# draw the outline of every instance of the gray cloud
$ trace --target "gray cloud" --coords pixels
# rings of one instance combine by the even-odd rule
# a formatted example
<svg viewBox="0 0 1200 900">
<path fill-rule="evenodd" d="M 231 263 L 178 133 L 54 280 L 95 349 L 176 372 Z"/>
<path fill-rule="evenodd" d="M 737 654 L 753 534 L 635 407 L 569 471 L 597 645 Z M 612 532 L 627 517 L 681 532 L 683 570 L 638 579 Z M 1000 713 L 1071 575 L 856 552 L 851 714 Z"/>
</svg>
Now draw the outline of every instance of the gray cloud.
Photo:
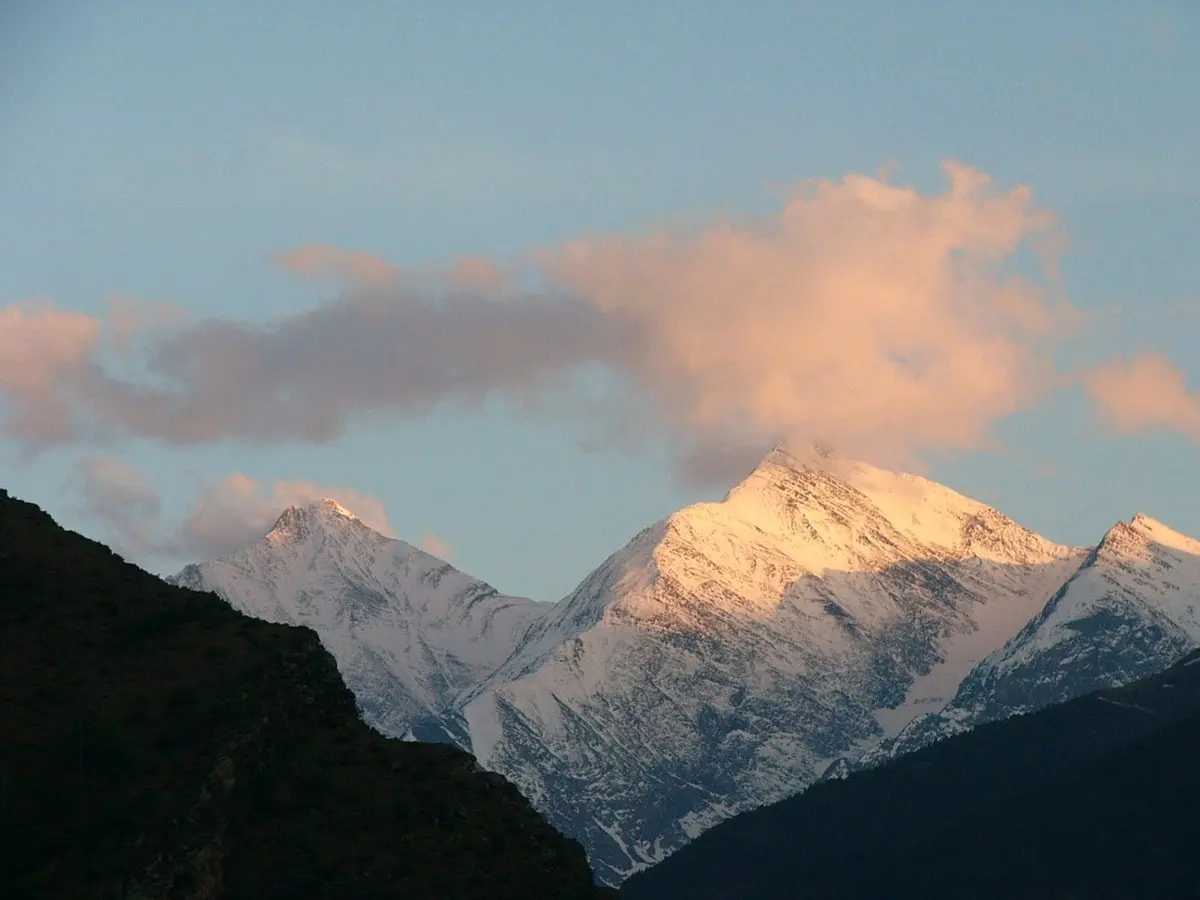
<svg viewBox="0 0 1200 900">
<path fill-rule="evenodd" d="M 136 469 L 119 459 L 104 457 L 84 457 L 77 462 L 68 483 L 78 498 L 78 511 L 86 517 L 105 523 L 109 528 L 114 549 L 130 559 L 153 553 L 159 539 L 156 526 L 162 509 L 161 499 L 158 494 Z"/>
<path fill-rule="evenodd" d="M 173 443 L 192 444 L 224 439 L 326 441 L 337 437 L 355 415 L 385 411 L 402 414 L 422 413 L 446 399 L 471 402 L 496 394 L 518 394 L 564 378 L 602 342 L 609 324 L 584 304 L 541 296 L 524 296 L 498 301 L 468 293 L 434 299 L 402 287 L 350 295 L 270 326 L 218 320 L 198 323 L 161 339 L 145 363 L 148 374 L 164 388 L 138 388 L 101 380 L 86 391 L 107 420 L 133 433 Z"/>
</svg>

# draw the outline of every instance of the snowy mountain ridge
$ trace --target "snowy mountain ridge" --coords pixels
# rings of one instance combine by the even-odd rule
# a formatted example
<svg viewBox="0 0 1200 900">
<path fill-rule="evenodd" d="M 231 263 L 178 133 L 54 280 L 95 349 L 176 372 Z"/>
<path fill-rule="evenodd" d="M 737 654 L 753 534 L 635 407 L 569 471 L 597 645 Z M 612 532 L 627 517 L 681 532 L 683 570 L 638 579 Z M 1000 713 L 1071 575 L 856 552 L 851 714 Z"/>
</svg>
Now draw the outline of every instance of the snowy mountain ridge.
<svg viewBox="0 0 1200 900">
<path fill-rule="evenodd" d="M 1123 641 L 1141 629 L 1148 639 L 1175 636 L 1167 650 L 1133 650 L 1113 679 L 1141 671 L 1193 640 L 1186 611 L 1200 593 L 1200 572 L 1185 577 L 1196 543 L 1142 516 L 1114 528 L 1096 549 L 1064 547 L 1042 538 L 992 508 L 919 476 L 893 473 L 824 452 L 779 447 L 719 502 L 690 505 L 643 530 L 554 605 L 512 598 L 401 541 L 380 536 L 331 502 L 287 511 L 264 541 L 225 560 L 190 566 L 176 577 L 180 584 L 214 590 L 251 615 L 313 626 L 333 653 L 367 720 L 389 735 L 454 742 L 517 784 L 554 825 L 582 840 L 601 879 L 617 884 L 722 819 L 802 790 L 825 772 L 865 765 L 958 726 L 1013 707 L 1011 703 L 956 712 L 976 692 L 1009 683 L 1017 694 L 1046 680 L 1040 660 L 1051 647 L 1072 647 L 1055 666 L 1091 658 L 1100 672 L 1120 661 L 1111 653 L 1085 653 L 1097 639 L 1069 641 L 1079 608 L 1094 606 L 1101 587 L 1079 593 L 1087 580 L 1119 578 L 1129 594 Z M 1041 681 L 1019 681 L 1034 666 Z M 1114 623 L 1105 619 L 1091 630 L 1101 634 Z M 1060 678 L 1058 694 L 1078 688 Z"/>
<path fill-rule="evenodd" d="M 186 567 L 168 581 L 196 589 L 214 591 L 243 613 L 274 622 L 314 627 L 337 661 L 341 673 L 358 698 L 366 720 L 387 734 L 402 731 L 413 719 L 442 712 L 460 692 L 490 675 L 512 650 L 529 624 L 549 609 L 549 605 L 499 594 L 495 589 L 410 544 L 378 534 L 333 499 L 284 509 L 270 532 L 260 542 L 229 557 Z"/>
<path fill-rule="evenodd" d="M 1200 542 L 1140 513 L 1127 522 L 1117 522 L 1043 608 L 1014 637 L 978 664 L 963 680 L 950 704 L 910 722 L 899 735 L 874 747 L 850 768 L 872 766 L 984 723 L 1026 713 L 1103 688 L 1124 685 L 1160 672 L 1200 645 Z"/>
<path fill-rule="evenodd" d="M 779 448 L 721 502 L 691 505 L 641 533 L 603 564 L 531 630 L 532 639 L 460 707 L 446 731 L 459 734 L 483 765 L 511 778 L 564 829 L 584 840 L 601 875 L 618 882 L 722 818 L 793 793 L 815 780 L 829 763 L 895 733 L 924 708 L 944 704 L 970 668 L 1021 628 L 1087 553 L 1048 542 L 986 506 L 917 476 L 899 475 L 834 457 L 804 458 Z"/>
</svg>

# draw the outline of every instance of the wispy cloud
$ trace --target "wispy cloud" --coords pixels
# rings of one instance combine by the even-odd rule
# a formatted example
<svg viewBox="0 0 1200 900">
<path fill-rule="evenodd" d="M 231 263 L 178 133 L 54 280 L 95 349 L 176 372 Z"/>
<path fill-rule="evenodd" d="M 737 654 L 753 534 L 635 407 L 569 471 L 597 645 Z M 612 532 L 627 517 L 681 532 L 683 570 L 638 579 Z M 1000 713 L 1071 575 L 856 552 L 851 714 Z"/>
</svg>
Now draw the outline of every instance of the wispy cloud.
<svg viewBox="0 0 1200 900">
<path fill-rule="evenodd" d="M 69 485 L 75 495 L 79 512 L 105 529 L 115 548 L 128 558 L 146 562 L 157 559 L 198 561 L 227 555 L 252 544 L 266 534 L 282 510 L 291 505 L 307 505 L 326 498 L 334 500 L 384 535 L 392 533 L 383 505 L 376 497 L 345 488 L 324 486 L 305 480 L 280 480 L 267 485 L 240 473 L 227 474 L 204 486 L 180 522 L 164 521 L 162 497 L 130 463 L 115 458 L 85 457 L 79 461 Z"/>
<path fill-rule="evenodd" d="M 427 533 L 422 538 L 420 542 L 420 547 L 428 553 L 444 561 L 449 561 L 453 554 L 453 549 L 449 542 L 442 538 L 434 534 Z"/>
<path fill-rule="evenodd" d="M 3 430 L 6 434 L 28 443 L 48 443 L 72 439 L 78 416 L 78 403 L 70 387 L 97 375 L 95 356 L 102 329 L 100 320 L 84 314 L 57 310 L 47 301 L 33 301 L 0 309 L 0 389 L 8 400 Z"/>
<path fill-rule="evenodd" d="M 947 162 L 945 191 L 928 194 L 862 174 L 799 186 L 776 214 L 636 237 L 590 237 L 539 251 L 512 267 L 478 259 L 442 269 L 396 271 L 367 253 L 310 246 L 283 255 L 280 261 L 306 273 L 348 275 L 352 282 L 337 300 L 267 324 L 222 320 L 191 321 L 154 334 L 140 357 L 143 378 L 119 380 L 104 363 L 98 320 L 45 307 L 33 315 L 4 310 L 35 359 L 31 369 L 0 364 L 11 409 L 4 430 L 29 444 L 46 444 L 113 431 L 184 445 L 224 440 L 331 440 L 364 415 L 419 415 L 442 403 L 505 397 L 523 408 L 576 417 L 616 436 L 674 434 L 688 473 L 722 480 L 771 441 L 819 436 L 848 451 L 896 461 L 927 451 L 988 446 L 992 423 L 1037 401 L 1054 379 L 1052 352 L 1071 332 L 1076 312 L 1058 293 L 1051 252 L 1056 222 L 1024 186 L 1001 190 L 978 170 Z M 1023 256 L 1045 263 L 1036 282 L 1010 274 L 1008 263 Z M 584 374 L 606 372 L 615 390 L 588 395 Z"/>
<path fill-rule="evenodd" d="M 173 554 L 203 559 L 222 556 L 248 545 L 264 535 L 284 508 L 294 505 L 304 506 L 326 498 L 334 500 L 360 518 L 364 523 L 382 533 L 392 534 L 382 503 L 372 496 L 344 488 L 322 486 L 306 480 L 275 481 L 268 486 L 238 472 L 222 477 L 201 491 L 192 508 L 179 527 Z"/>
<path fill-rule="evenodd" d="M 285 269 L 306 278 L 337 278 L 366 285 L 387 283 L 399 277 L 399 270 L 395 265 L 375 255 L 360 251 L 347 250 L 326 245 L 307 245 L 276 255 L 276 262 Z"/>
<path fill-rule="evenodd" d="M 68 483 L 77 498 L 77 511 L 87 518 L 104 523 L 109 529 L 114 549 L 128 558 L 134 559 L 153 552 L 161 538 L 156 527 L 162 508 L 161 498 L 138 470 L 122 460 L 108 457 L 85 457 L 78 461 Z"/>
<path fill-rule="evenodd" d="M 1116 361 L 1088 370 L 1083 377 L 1085 386 L 1100 416 L 1120 432 L 1131 433 L 1155 430 L 1176 431 L 1200 443 L 1200 391 L 1188 391 L 1183 373 L 1162 356 L 1149 353 L 1128 361 Z"/>
</svg>

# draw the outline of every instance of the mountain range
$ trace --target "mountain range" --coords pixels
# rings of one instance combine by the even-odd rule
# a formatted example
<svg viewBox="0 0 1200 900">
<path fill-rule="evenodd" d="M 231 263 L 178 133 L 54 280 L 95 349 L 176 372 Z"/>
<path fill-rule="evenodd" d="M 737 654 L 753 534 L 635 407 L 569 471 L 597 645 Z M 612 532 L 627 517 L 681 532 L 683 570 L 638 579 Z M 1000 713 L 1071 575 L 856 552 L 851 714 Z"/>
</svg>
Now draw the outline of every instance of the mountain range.
<svg viewBox="0 0 1200 900">
<path fill-rule="evenodd" d="M 1038 711 L 983 725 L 846 779 L 819 784 L 794 797 L 721 823 L 656 867 L 629 878 L 620 888 L 623 900 L 777 900 L 859 900 L 878 897 L 965 898 L 1085 898 L 1095 900 L 1149 897 L 1178 900 L 1197 896 L 1193 825 L 1200 796 L 1200 769 L 1195 764 L 1195 749 L 1200 738 L 1200 650 L 1165 671 L 1124 687 L 1103 689 Z"/>
<path fill-rule="evenodd" d="M 978 725 L 1046 707 L 1101 688 L 1122 685 L 1157 673 L 1200 643 L 1200 543 L 1141 514 L 1112 528 L 1079 568 L 1013 640 L 979 664 L 961 683 L 952 701 L 938 711 L 917 717 L 894 739 L 885 741 L 859 759 L 857 767 L 868 767 Z"/>
<path fill-rule="evenodd" d="M 186 567 L 173 582 L 217 593 L 242 612 L 277 622 L 312 625 L 332 653 L 366 720 L 389 736 L 453 743 L 512 781 L 558 828 L 582 841 L 599 878 L 613 885 L 655 863 L 723 819 L 788 797 L 818 781 L 882 762 L 956 732 L 1164 669 L 1200 642 L 1200 545 L 1143 515 L 1114 526 L 1095 547 L 1070 548 L 1042 538 L 993 509 L 919 476 L 889 472 L 823 451 L 779 447 L 720 502 L 692 505 L 645 529 L 588 575 L 570 595 L 552 604 L 509 597 L 405 542 L 380 536 L 332 501 L 286 510 L 263 541 L 229 557 Z"/>
</svg>

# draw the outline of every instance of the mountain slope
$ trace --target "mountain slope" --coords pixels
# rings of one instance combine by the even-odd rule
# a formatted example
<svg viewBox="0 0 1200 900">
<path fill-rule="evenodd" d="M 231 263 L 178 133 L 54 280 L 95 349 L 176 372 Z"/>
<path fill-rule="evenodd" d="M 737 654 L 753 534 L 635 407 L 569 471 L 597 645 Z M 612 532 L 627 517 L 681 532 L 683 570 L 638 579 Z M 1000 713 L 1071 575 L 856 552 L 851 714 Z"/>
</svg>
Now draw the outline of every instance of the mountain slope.
<svg viewBox="0 0 1200 900">
<path fill-rule="evenodd" d="M 272 622 L 307 625 L 317 631 L 360 703 L 366 720 L 387 734 L 401 734 L 414 721 L 443 711 L 460 692 L 479 683 L 504 661 L 532 621 L 549 609 L 547 605 L 501 595 L 493 588 L 408 543 L 379 535 L 331 499 L 285 510 L 269 534 L 259 543 L 227 558 L 189 566 L 168 581 L 185 587 L 216 592 L 241 612 Z"/>
<path fill-rule="evenodd" d="M 1106 690 L 1034 713 L 983 726 L 845 780 L 822 783 L 800 795 L 721 824 L 656 867 L 627 880 L 620 893 L 627 900 L 814 898 L 844 900 L 892 896 L 1006 898 L 1195 897 L 1194 818 L 1200 795 L 1200 774 L 1194 752 L 1200 737 L 1200 653 L 1194 653 L 1166 672 L 1125 688 Z"/>
<path fill-rule="evenodd" d="M 1102 687 L 1126 684 L 1161 670 L 1188 651 L 1200 646 L 1200 543 L 1142 514 L 1113 527 L 1077 571 L 1013 639 L 983 661 L 964 679 L 953 700 L 938 712 L 915 719 L 893 741 L 887 741 L 864 756 L 859 765 L 873 765 L 981 724 L 1064 701 Z"/>
<path fill-rule="evenodd" d="M 388 741 L 364 726 L 330 656 L 310 630 L 269 624 L 241 615 L 213 596 L 173 587 L 121 560 L 107 548 L 59 528 L 43 511 L 0 492 L 0 871 L 0 896 L 74 898 L 406 898 L 582 898 L 606 895 L 593 886 L 581 846 L 558 835 L 505 780 L 478 772 L 469 757 L 453 748 Z"/>
<path fill-rule="evenodd" d="M 331 503 L 286 512 L 267 540 L 227 560 L 185 569 L 179 583 L 215 589 L 238 608 L 268 619 L 311 623 L 333 652 L 368 721 L 390 735 L 453 743 L 515 783 L 557 827 L 582 841 L 600 878 L 615 885 L 727 817 L 787 797 L 819 779 L 870 765 L 968 727 L 1154 672 L 1197 643 L 1193 603 L 1200 590 L 1189 540 L 1142 516 L 1114 528 L 1095 550 L 1063 547 L 1041 538 L 991 508 L 917 476 L 887 472 L 826 453 L 777 449 L 721 502 L 693 505 L 643 530 L 556 605 L 510 599 L 406 544 L 376 534 Z"/>
<path fill-rule="evenodd" d="M 931 482 L 830 457 L 802 457 L 780 449 L 720 503 L 692 506 L 643 531 L 530 628 L 521 647 L 485 684 L 465 695 L 457 713 L 443 719 L 443 730 L 473 752 L 484 766 L 512 779 L 557 826 L 582 840 L 600 877 L 612 883 L 657 860 L 724 817 L 782 798 L 813 782 L 830 761 L 895 733 L 923 708 L 942 706 L 973 665 L 1017 632 L 1082 560 L 1083 552 L 1053 545 L 990 509 Z"/>
</svg>

